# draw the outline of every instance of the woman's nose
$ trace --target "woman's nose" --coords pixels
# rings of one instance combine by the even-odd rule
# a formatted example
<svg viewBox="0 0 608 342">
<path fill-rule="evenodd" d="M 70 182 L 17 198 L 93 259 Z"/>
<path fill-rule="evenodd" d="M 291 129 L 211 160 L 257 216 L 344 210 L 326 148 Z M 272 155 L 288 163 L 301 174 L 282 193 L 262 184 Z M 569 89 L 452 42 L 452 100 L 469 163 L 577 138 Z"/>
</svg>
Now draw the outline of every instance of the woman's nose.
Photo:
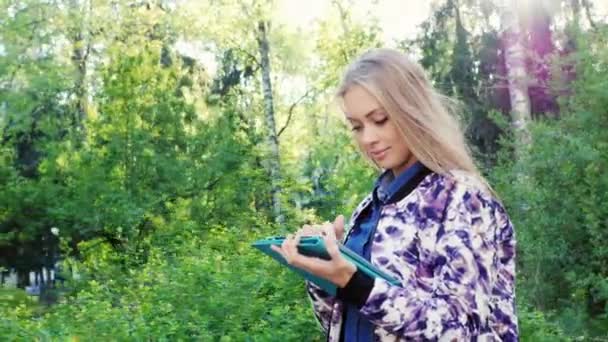
<svg viewBox="0 0 608 342">
<path fill-rule="evenodd" d="M 380 135 L 378 131 L 375 127 L 371 126 L 368 126 L 363 130 L 361 140 L 362 138 L 362 143 L 365 145 L 372 145 L 379 141 Z"/>
</svg>

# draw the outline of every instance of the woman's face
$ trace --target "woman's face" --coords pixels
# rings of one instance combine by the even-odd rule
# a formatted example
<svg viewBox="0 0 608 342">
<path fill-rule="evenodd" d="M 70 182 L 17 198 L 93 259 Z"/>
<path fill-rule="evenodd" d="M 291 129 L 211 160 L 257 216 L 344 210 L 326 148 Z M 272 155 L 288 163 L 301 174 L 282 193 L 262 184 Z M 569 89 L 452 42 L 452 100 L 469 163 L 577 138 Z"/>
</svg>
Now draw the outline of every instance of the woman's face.
<svg viewBox="0 0 608 342">
<path fill-rule="evenodd" d="M 365 152 L 367 156 L 374 160 L 379 167 L 392 170 L 393 174 L 397 176 L 404 171 L 416 161 L 415 157 L 411 153 L 403 138 L 400 134 L 396 125 L 381 106 L 373 95 L 360 86 L 352 86 L 345 94 L 343 99 L 346 118 L 350 123 L 355 138 L 361 149 Z"/>
</svg>

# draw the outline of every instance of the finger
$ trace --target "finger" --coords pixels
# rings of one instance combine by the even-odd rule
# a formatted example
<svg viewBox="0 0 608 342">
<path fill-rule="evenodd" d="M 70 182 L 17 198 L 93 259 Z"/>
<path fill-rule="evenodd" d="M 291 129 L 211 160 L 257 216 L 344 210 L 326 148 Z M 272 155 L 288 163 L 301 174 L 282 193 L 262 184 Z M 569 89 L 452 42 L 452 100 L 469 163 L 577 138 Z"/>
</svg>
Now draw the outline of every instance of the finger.
<svg viewBox="0 0 608 342">
<path fill-rule="evenodd" d="M 335 220 L 334 223 L 334 228 L 336 236 L 338 240 L 342 240 L 342 238 L 344 234 L 344 216 L 342 215 L 338 215 Z"/>
<path fill-rule="evenodd" d="M 288 245 L 290 240 L 290 235 L 287 235 L 283 240 L 282 245 L 281 243 L 281 248 L 284 252 L 288 249 Z"/>
<path fill-rule="evenodd" d="M 335 265 L 329 261 L 324 260 L 316 257 L 311 257 L 299 254 L 294 257 L 292 265 L 310 273 L 322 277 L 327 278 L 334 271 Z"/>
<path fill-rule="evenodd" d="M 299 230 L 302 232 L 302 236 L 313 236 L 318 235 L 318 233 L 313 227 L 309 226 L 310 227 L 303 227 Z"/>
<path fill-rule="evenodd" d="M 322 225 L 315 225 L 314 227 L 317 233 L 317 235 L 321 236 L 325 236 L 326 234 L 324 226 L 324 224 L 320 224 Z"/>
<path fill-rule="evenodd" d="M 300 253 L 299 252 L 298 247 L 300 239 L 300 234 L 297 233 L 293 235 L 292 234 L 291 238 L 288 243 L 288 248 L 289 248 L 288 252 L 293 261 L 294 260 L 295 260 Z"/>
<path fill-rule="evenodd" d="M 332 260 L 337 258 L 340 257 L 339 247 L 338 247 L 335 234 L 334 228 L 332 224 L 328 224 L 325 228 L 326 236 L 324 236 L 324 238 L 326 246 L 328 253 L 332 259 Z"/>
<path fill-rule="evenodd" d="M 299 252 L 298 248 L 301 238 L 302 233 L 301 232 L 297 232 L 294 238 L 293 243 L 295 251 L 295 252 L 299 254 Z"/>
<path fill-rule="evenodd" d="M 283 255 L 285 259 L 288 264 L 292 264 L 293 263 L 294 255 L 298 252 L 294 252 L 294 235 L 292 234 L 288 234 L 284 241 L 282 245 Z"/>
<path fill-rule="evenodd" d="M 281 248 L 275 245 L 271 245 L 270 248 L 274 251 L 280 254 L 282 253 L 282 250 L 280 249 Z"/>
<path fill-rule="evenodd" d="M 289 253 L 293 248 L 294 234 L 288 234 L 285 239 L 283 243 L 285 251 Z"/>
<path fill-rule="evenodd" d="M 271 245 L 270 248 L 274 251 L 276 252 L 284 258 L 282 259 L 286 259 L 285 253 L 284 252 L 281 247 L 280 247 L 276 245 Z"/>
<path fill-rule="evenodd" d="M 300 233 L 302 233 L 304 236 L 308 230 L 308 229 L 306 225 L 302 226 L 301 228 L 299 228 L 297 232 Z"/>
<path fill-rule="evenodd" d="M 324 221 L 322 224 L 323 227 L 327 227 L 328 225 L 333 227 L 333 223 L 329 221 Z"/>
<path fill-rule="evenodd" d="M 321 228 L 324 233 L 324 235 L 329 236 L 330 236 L 330 234 L 335 237 L 335 231 L 334 226 L 333 224 L 329 222 L 324 222 Z"/>
<path fill-rule="evenodd" d="M 299 235 L 297 234 L 292 238 L 287 243 L 286 253 L 289 258 L 291 266 L 292 265 L 298 267 L 300 267 L 300 261 L 302 256 L 299 252 L 298 248 L 299 240 Z"/>
<path fill-rule="evenodd" d="M 302 230 L 306 236 L 315 236 L 319 235 L 319 231 L 317 230 L 312 226 L 306 225 L 308 226 L 303 227 Z"/>
</svg>

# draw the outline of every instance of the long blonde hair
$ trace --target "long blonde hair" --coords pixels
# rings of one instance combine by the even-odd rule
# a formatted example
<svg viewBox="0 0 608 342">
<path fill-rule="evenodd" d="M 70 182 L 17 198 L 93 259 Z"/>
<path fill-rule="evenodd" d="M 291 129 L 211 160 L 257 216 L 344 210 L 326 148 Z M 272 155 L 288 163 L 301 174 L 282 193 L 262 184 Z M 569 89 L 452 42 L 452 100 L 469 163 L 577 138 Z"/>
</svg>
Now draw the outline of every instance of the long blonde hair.
<svg viewBox="0 0 608 342">
<path fill-rule="evenodd" d="M 431 170 L 442 175 L 451 176 L 451 172 L 457 170 L 466 171 L 480 181 L 489 191 L 494 192 L 476 167 L 459 121 L 455 114 L 455 102 L 435 90 L 422 67 L 399 51 L 385 48 L 368 50 L 348 66 L 336 94 L 337 98 L 342 100 L 349 89 L 354 86 L 360 86 L 374 96 L 398 128 L 412 154 L 423 164 Z"/>
</svg>

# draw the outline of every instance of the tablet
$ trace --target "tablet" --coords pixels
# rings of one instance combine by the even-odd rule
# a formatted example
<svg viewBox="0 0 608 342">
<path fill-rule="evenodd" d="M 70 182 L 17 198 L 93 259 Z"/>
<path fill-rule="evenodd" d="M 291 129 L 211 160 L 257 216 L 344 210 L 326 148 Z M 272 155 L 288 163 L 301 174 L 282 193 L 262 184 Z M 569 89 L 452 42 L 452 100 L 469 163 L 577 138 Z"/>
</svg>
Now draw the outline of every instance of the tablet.
<svg viewBox="0 0 608 342">
<path fill-rule="evenodd" d="M 282 256 L 270 248 L 271 245 L 281 246 L 285 238 L 281 236 L 275 236 L 253 242 L 252 246 L 269 255 L 282 264 L 323 289 L 331 295 L 335 295 L 337 289 L 335 285 L 327 280 L 288 264 Z M 390 284 L 399 286 L 400 282 L 395 278 L 375 266 L 340 243 L 338 243 L 339 249 L 343 257 L 356 265 L 357 269 L 374 278 L 378 277 L 387 280 Z M 301 254 L 326 260 L 331 259 L 326 249 L 323 238 L 319 236 L 302 236 L 298 245 L 298 250 Z"/>
</svg>

